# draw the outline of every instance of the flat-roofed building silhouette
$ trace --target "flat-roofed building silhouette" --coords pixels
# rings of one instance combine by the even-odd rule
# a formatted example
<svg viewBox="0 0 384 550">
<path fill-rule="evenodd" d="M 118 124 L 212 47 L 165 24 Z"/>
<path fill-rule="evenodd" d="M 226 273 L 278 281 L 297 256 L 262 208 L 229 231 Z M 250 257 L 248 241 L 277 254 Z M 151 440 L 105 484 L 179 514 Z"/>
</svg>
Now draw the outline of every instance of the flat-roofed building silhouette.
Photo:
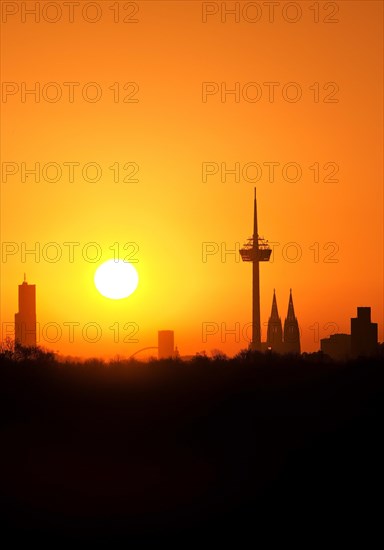
<svg viewBox="0 0 384 550">
<path fill-rule="evenodd" d="M 320 340 L 321 351 L 330 357 L 335 360 L 345 360 L 349 358 L 351 354 L 351 334 L 337 333 L 335 334 L 331 334 L 329 338 L 325 338 Z"/>
<path fill-rule="evenodd" d="M 167 358 L 174 357 L 175 353 L 174 346 L 174 331 L 170 330 L 158 330 L 158 358 L 161 359 Z"/>
<path fill-rule="evenodd" d="M 378 351 L 378 327 L 377 323 L 371 323 L 371 307 L 357 307 L 357 318 L 351 318 L 351 353 L 353 357 L 364 356 L 374 356 Z"/>
<path fill-rule="evenodd" d="M 36 347 L 36 287 L 27 283 L 25 275 L 24 276 L 24 280 L 22 284 L 18 286 L 18 311 L 15 315 L 15 343 L 25 347 L 30 346 Z"/>
</svg>

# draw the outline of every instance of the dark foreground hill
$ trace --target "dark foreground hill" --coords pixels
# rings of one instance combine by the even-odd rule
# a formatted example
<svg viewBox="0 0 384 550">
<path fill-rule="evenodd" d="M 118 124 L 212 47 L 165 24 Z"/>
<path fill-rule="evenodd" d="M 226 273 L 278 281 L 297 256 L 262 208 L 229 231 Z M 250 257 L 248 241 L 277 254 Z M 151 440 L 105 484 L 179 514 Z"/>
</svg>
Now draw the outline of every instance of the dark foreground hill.
<svg viewBox="0 0 384 550">
<path fill-rule="evenodd" d="M 324 363 L 313 358 L 284 358 L 247 354 L 235 360 L 197 358 L 189 363 L 172 362 L 134 363 L 107 366 L 94 362 L 82 366 L 3 361 L 0 365 L 1 451 L 0 455 L 2 535 L 11 534 L 14 540 L 50 541 L 52 547 L 72 541 L 114 543 L 121 539 L 138 547 L 147 543 L 174 542 L 181 548 L 191 544 L 215 547 L 225 541 L 238 548 L 255 547 L 263 538 L 305 539 L 309 548 L 317 540 L 343 541 L 360 537 L 366 542 L 382 522 L 383 468 L 384 366 L 380 360 L 357 361 L 342 365 Z"/>
</svg>

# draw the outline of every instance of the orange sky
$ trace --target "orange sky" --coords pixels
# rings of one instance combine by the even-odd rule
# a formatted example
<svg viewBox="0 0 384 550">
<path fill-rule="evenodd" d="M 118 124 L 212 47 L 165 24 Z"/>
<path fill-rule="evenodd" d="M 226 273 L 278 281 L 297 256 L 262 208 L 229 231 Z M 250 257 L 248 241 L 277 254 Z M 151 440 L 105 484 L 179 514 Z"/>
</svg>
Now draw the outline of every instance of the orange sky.
<svg viewBox="0 0 384 550">
<path fill-rule="evenodd" d="M 1 262 L 1 317 L 3 337 L 17 310 L 17 285 L 22 282 L 24 272 L 37 289 L 37 318 L 46 335 L 38 343 L 62 353 L 78 356 L 128 356 L 144 346 L 157 345 L 157 329 L 173 329 L 181 355 L 216 349 L 232 354 L 248 345 L 242 330 L 251 320 L 251 266 L 226 253 L 251 235 L 255 168 L 242 169 L 251 162 L 263 168 L 257 184 L 260 234 L 277 244 L 272 263 L 261 265 L 261 316 L 263 341 L 275 287 L 281 319 L 286 315 L 290 287 L 302 335 L 302 351 L 319 350 L 319 339 L 334 331 L 348 332 L 357 306 L 372 306 L 372 320 L 379 323 L 379 340 L 383 340 L 383 277 L 382 2 L 319 2 L 319 23 L 314 22 L 313 2 L 294 2 L 301 12 L 297 22 L 289 22 L 298 12 L 279 1 L 271 20 L 264 2 L 256 2 L 260 21 L 251 23 L 256 14 L 249 2 L 239 2 L 239 20 L 220 12 L 221 2 L 177 1 L 120 2 L 120 21 L 114 22 L 113 1 L 95 3 L 100 13 L 86 1 L 74 8 L 74 22 L 70 23 L 66 2 L 26 2 L 28 8 L 38 5 L 40 22 L 22 12 L 22 2 L 2 2 L 2 126 L 1 239 L 4 247 Z M 109 246 L 137 242 L 139 287 L 131 297 L 116 302 L 101 296 L 93 285 L 95 267 L 114 255 Z M 240 167 L 240 181 L 223 172 L 202 178 L 202 165 Z M 86 163 L 97 163 L 103 172 L 98 182 L 85 181 L 81 171 Z M 97 243 L 103 256 L 98 263 L 84 260 L 82 252 L 91 241 Z M 98 342 L 90 343 L 82 334 L 87 323 L 97 323 L 102 333 Z M 22 163 L 29 169 L 40 162 L 40 183 L 31 174 L 22 179 Z M 55 264 L 45 259 L 55 251 L 44 247 L 52 241 L 63 255 Z M 202 99 L 203 82 L 217 83 L 218 92 Z M 203 243 L 217 243 L 218 252 L 202 260 Z M 134 164 L 122 169 L 127 162 L 138 165 L 137 181 L 122 181 Z M 22 257 L 22 247 L 32 248 L 40 242 L 40 255 Z M 303 174 L 294 182 L 293 168 L 281 170 L 288 163 L 298 163 Z M 42 169 L 49 163 L 57 163 L 63 173 L 55 183 L 53 168 Z M 40 83 L 40 101 L 22 91 L 31 88 Z M 218 329 L 215 336 L 202 337 L 207 322 Z M 85 101 L 96 91 L 95 82 L 102 95 L 98 102 Z M 294 255 L 293 241 L 303 256 L 295 263 L 288 260 Z M 336 164 L 339 170 L 335 181 L 324 181 Z M 69 181 L 67 163 L 76 162 L 73 181 Z M 279 162 L 272 182 L 267 163 Z M 111 165 L 120 165 L 120 181 L 115 182 Z M 68 242 L 79 243 L 70 262 Z M 239 97 L 219 93 L 234 89 L 238 82 Z M 203 10 L 219 10 L 202 22 Z M 72 343 L 69 336 L 68 323 L 76 323 Z M 269 98 L 270 82 L 276 82 L 274 99 Z M 288 100 L 300 89 L 302 96 L 296 103 Z M 319 162 L 320 182 L 315 180 L 314 164 Z M 128 341 L 132 326 L 139 327 L 133 341 Z M 54 325 L 63 332 L 56 342 L 48 341 L 56 336 Z M 138 23 L 122 22 L 131 12 Z M 95 24 L 83 19 L 82 10 L 88 18 L 101 17 Z M 73 82 L 73 101 L 69 101 L 69 82 Z M 56 102 L 48 101 L 59 91 L 63 96 Z M 85 179 L 92 179 L 95 173 L 90 167 Z M 15 242 L 15 254 L 3 254 L 12 247 Z M 224 334 L 237 326 L 239 334 Z M 319 101 L 315 101 L 316 87 L 319 82 Z M 137 83 L 124 91 L 124 83 Z M 258 89 L 260 100 L 251 101 Z M 124 96 L 139 102 L 123 102 Z M 225 2 L 229 9 L 237 3 Z"/>
</svg>

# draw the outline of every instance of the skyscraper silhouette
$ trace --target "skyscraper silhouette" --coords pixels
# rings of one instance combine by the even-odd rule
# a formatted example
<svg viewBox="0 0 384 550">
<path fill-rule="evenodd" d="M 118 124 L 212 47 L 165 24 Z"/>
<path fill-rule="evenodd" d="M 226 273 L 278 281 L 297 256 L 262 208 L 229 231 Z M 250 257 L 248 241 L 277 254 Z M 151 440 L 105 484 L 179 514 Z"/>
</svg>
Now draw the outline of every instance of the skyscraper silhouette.
<svg viewBox="0 0 384 550">
<path fill-rule="evenodd" d="M 273 297 L 271 313 L 268 323 L 267 336 L 267 347 L 273 351 L 279 353 L 283 353 L 283 338 L 282 323 L 278 313 L 278 309 L 277 304 L 275 291 L 274 289 Z"/>
<path fill-rule="evenodd" d="M 375 356 L 379 352 L 378 339 L 378 324 L 371 322 L 371 307 L 357 307 L 357 317 L 351 319 L 351 334 L 336 333 L 327 338 L 321 339 L 321 351 L 336 360 L 344 360 L 353 357 Z"/>
<path fill-rule="evenodd" d="M 378 327 L 377 323 L 371 323 L 371 307 L 357 307 L 357 318 L 351 318 L 351 352 L 353 357 L 364 356 L 371 356 L 377 354 L 378 338 Z"/>
<path fill-rule="evenodd" d="M 270 256 L 272 251 L 266 241 L 258 235 L 257 205 L 256 198 L 256 187 L 254 190 L 254 222 L 253 235 L 247 242 L 240 251 L 241 256 L 243 261 L 247 261 L 252 262 L 253 271 L 252 288 L 252 341 L 250 345 L 251 349 L 261 351 L 261 334 L 260 311 L 260 288 L 259 265 L 259 261 L 269 261 Z"/>
<path fill-rule="evenodd" d="M 284 349 L 285 353 L 300 353 L 300 335 L 298 323 L 297 319 L 295 315 L 294 310 L 292 295 L 292 289 L 290 289 L 290 293 L 287 316 L 284 323 Z"/>
<path fill-rule="evenodd" d="M 24 276 L 24 281 L 18 288 L 18 313 L 15 314 L 15 342 L 23 346 L 36 346 L 36 300 L 35 285 L 30 285 L 27 283 L 25 273 Z"/>
</svg>

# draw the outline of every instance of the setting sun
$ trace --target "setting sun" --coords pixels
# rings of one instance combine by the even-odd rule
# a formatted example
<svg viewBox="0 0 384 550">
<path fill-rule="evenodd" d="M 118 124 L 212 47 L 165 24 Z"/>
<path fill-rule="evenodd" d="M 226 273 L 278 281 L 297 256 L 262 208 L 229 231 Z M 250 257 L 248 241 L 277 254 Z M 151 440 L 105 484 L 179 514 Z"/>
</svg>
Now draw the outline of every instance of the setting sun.
<svg viewBox="0 0 384 550">
<path fill-rule="evenodd" d="M 95 285 L 98 291 L 104 296 L 111 299 L 117 300 L 125 298 L 132 294 L 136 289 L 138 285 L 138 274 L 133 265 L 122 260 L 116 260 L 112 259 L 105 262 L 98 267 L 95 273 L 94 280 Z"/>
</svg>

